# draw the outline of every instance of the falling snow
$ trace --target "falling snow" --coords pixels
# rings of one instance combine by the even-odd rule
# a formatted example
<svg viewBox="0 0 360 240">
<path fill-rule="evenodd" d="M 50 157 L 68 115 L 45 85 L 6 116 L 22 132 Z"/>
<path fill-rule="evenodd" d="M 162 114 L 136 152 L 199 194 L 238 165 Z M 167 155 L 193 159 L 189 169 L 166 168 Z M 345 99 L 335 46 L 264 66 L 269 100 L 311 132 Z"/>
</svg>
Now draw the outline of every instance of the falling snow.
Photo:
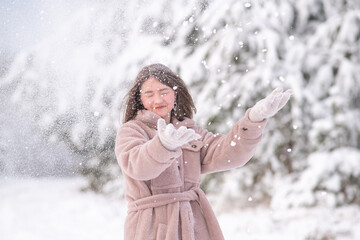
<svg viewBox="0 0 360 240">
<path fill-rule="evenodd" d="M 117 128 L 121 122 L 120 106 L 125 93 L 142 65 L 160 61 L 178 72 L 189 87 L 197 109 L 194 121 L 210 131 L 226 133 L 236 121 L 242 118 L 247 110 L 276 87 L 291 88 L 294 93 L 288 105 L 267 123 L 254 157 L 247 166 L 223 173 L 221 181 L 214 177 L 208 181 L 209 194 L 227 239 L 360 239 L 359 229 L 358 186 L 351 180 L 360 178 L 359 151 L 360 114 L 358 109 L 359 77 L 359 1 L 308 1 L 235 1 L 229 6 L 220 0 L 210 1 L 204 9 L 190 2 L 161 0 L 157 1 L 124 1 L 90 2 L 69 12 L 61 21 L 61 25 L 46 38 L 17 55 L 5 71 L 0 69 L 1 104 L 0 127 L 0 173 L 3 181 L 0 186 L 0 227 L 0 236 L 10 239 L 47 239 L 57 237 L 61 239 L 117 239 L 122 236 L 122 226 L 126 206 L 123 200 L 108 200 L 104 196 L 82 193 L 74 189 L 85 183 L 63 179 L 8 179 L 7 175 L 33 176 L 76 175 L 72 166 L 91 167 L 107 162 L 98 177 L 87 181 L 99 180 L 104 192 L 118 193 L 123 190 L 115 184 L 121 183 L 120 171 L 111 148 Z M 38 8 L 37 13 L 44 22 L 50 12 L 48 8 Z M 229 146 L 239 147 L 240 136 L 234 136 Z M 16 28 L 11 31 L 16 39 L 21 39 L 23 32 Z M 11 19 L 6 19 L 3 26 L 8 26 Z M 46 133 L 47 141 L 41 138 L 42 133 Z M 81 154 L 87 159 L 78 160 Z M 55 209 L 51 216 L 48 209 Z"/>
</svg>

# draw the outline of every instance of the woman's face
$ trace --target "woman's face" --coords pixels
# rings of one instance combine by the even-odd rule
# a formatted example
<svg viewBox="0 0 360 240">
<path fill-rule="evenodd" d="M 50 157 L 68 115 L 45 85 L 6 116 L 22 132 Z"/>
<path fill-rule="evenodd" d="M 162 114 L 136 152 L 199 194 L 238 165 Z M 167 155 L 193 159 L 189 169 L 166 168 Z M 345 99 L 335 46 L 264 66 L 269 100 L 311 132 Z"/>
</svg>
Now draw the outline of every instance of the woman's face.
<svg viewBox="0 0 360 240">
<path fill-rule="evenodd" d="M 167 123 L 170 123 L 171 116 L 171 112 L 174 107 L 174 103 L 176 98 L 176 94 L 174 90 L 170 87 L 161 83 L 161 82 L 151 77 L 142 84 L 141 91 L 141 101 L 145 109 L 149 110 L 149 111 L 153 112 L 163 118 L 164 118 Z"/>
</svg>

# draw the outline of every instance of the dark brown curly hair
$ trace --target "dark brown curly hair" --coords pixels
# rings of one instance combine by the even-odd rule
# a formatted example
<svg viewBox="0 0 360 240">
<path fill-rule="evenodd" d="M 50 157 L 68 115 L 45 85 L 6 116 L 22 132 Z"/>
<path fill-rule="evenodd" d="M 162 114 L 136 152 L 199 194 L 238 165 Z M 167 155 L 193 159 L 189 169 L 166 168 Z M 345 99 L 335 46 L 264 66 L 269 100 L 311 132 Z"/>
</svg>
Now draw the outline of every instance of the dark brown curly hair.
<svg viewBox="0 0 360 240">
<path fill-rule="evenodd" d="M 133 119 L 136 115 L 139 110 L 145 109 L 141 101 L 140 92 L 143 83 L 150 78 L 155 78 L 163 84 L 171 88 L 175 91 L 176 95 L 176 109 L 171 111 L 171 117 L 174 117 L 180 121 L 184 120 L 186 116 L 188 118 L 193 118 L 193 112 L 196 113 L 196 109 L 191 96 L 184 82 L 178 75 L 173 72 L 167 67 L 161 64 L 157 63 L 158 64 L 153 64 L 143 67 L 136 77 L 135 81 L 125 97 L 124 103 L 125 103 L 124 109 L 125 109 L 123 117 L 123 124 Z"/>
</svg>

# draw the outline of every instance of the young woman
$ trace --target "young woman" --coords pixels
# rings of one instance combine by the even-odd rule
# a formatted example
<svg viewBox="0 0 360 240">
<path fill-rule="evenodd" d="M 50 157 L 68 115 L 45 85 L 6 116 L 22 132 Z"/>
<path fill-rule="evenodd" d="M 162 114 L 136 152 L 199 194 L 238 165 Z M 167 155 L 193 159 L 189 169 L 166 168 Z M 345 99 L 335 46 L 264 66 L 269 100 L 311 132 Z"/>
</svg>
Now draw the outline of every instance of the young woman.
<svg viewBox="0 0 360 240">
<path fill-rule="evenodd" d="M 132 87 L 127 94 L 123 123 L 118 130 L 115 150 L 118 161 L 121 167 L 126 186 L 126 198 L 128 202 L 128 213 L 125 224 L 125 240 L 159 240 L 217 240 L 224 239 L 216 218 L 204 193 L 200 188 L 200 175 L 225 170 L 242 166 L 253 156 L 255 149 L 261 138 L 267 119 L 272 116 L 286 104 L 291 94 L 290 90 L 284 92 L 280 89 L 276 89 L 266 98 L 260 101 L 252 108 L 247 110 L 245 116 L 235 124 L 228 135 L 214 134 L 196 125 L 192 119 L 193 114 L 196 110 L 192 99 L 182 79 L 165 66 L 160 64 L 154 64 L 145 67 L 140 71 Z"/>
</svg>

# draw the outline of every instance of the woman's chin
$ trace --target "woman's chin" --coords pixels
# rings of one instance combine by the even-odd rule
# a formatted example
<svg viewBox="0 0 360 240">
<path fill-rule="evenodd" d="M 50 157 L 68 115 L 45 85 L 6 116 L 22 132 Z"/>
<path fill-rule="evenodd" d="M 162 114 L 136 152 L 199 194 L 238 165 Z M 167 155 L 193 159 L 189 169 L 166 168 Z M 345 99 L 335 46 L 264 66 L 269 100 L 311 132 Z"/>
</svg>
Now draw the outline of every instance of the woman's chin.
<svg viewBox="0 0 360 240">
<path fill-rule="evenodd" d="M 162 109 L 156 110 L 156 108 L 153 112 L 163 118 L 167 116 L 168 116 L 169 113 L 168 113 Z"/>
</svg>

